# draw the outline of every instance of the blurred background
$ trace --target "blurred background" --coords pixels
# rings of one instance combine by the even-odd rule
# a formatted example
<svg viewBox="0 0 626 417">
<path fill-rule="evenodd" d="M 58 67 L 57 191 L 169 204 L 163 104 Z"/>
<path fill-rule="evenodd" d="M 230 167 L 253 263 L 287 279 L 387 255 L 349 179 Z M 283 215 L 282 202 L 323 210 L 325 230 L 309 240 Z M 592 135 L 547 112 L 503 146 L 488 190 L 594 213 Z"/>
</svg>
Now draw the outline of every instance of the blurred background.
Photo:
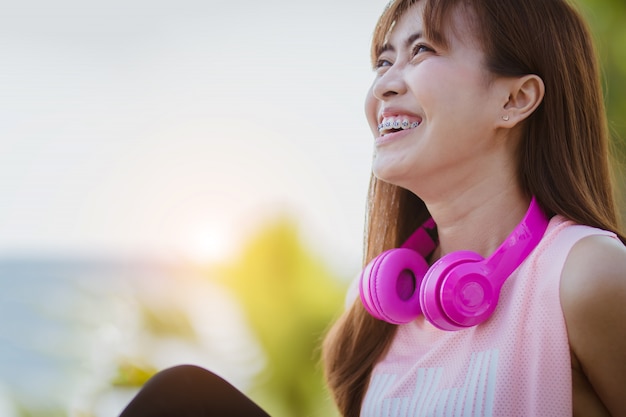
<svg viewBox="0 0 626 417">
<path fill-rule="evenodd" d="M 0 416 L 116 416 L 148 377 L 162 368 L 187 362 L 209 368 L 242 389 L 275 417 L 336 415 L 323 385 L 319 362 L 319 343 L 326 328 L 342 309 L 346 286 L 360 270 L 365 201 L 370 168 L 371 139 L 363 114 L 363 100 L 370 83 L 369 44 L 372 29 L 387 0 L 298 1 L 102 0 L 0 0 Z M 608 115 L 617 148 L 623 155 L 626 127 L 626 6 L 622 0 L 587 0 L 578 2 L 593 26 L 604 69 Z"/>
</svg>

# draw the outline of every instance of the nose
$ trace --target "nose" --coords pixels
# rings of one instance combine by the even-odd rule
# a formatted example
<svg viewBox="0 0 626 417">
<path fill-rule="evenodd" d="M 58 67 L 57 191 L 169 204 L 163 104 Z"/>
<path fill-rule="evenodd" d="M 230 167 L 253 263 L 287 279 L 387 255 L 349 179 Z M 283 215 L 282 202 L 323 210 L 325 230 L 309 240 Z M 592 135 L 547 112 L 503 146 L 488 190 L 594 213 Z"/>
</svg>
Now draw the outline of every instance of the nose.
<svg viewBox="0 0 626 417">
<path fill-rule="evenodd" d="M 372 87 L 373 96 L 379 100 L 383 101 L 395 96 L 400 95 L 406 92 L 406 86 L 401 68 L 396 65 L 392 65 L 381 75 L 376 78 Z"/>
</svg>

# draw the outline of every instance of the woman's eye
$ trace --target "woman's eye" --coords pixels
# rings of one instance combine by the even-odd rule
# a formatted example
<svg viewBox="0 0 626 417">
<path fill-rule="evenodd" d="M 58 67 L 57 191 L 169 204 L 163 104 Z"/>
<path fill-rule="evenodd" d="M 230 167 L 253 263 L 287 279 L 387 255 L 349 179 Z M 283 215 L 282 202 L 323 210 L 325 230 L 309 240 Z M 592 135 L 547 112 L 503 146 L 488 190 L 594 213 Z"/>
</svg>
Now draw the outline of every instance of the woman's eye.
<svg viewBox="0 0 626 417">
<path fill-rule="evenodd" d="M 416 44 L 413 49 L 413 54 L 412 52 L 413 57 L 414 57 L 421 53 L 426 52 L 431 52 L 434 50 L 433 49 L 423 44 Z"/>
<path fill-rule="evenodd" d="M 377 60 L 374 66 L 375 69 L 379 69 L 379 68 L 391 66 L 392 64 L 389 60 L 380 58 L 382 59 L 380 59 Z"/>
</svg>

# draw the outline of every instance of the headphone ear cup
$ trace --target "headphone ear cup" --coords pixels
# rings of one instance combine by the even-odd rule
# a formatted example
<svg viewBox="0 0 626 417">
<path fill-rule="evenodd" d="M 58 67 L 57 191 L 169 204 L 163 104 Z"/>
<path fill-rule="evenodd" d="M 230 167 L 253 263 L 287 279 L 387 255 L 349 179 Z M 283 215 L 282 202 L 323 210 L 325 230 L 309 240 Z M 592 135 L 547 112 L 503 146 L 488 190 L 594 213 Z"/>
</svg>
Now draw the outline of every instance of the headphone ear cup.
<svg viewBox="0 0 626 417">
<path fill-rule="evenodd" d="M 420 290 L 420 305 L 423 313 L 428 321 L 439 329 L 452 331 L 464 329 L 482 321 L 474 322 L 478 320 L 473 311 L 480 301 L 482 288 L 490 282 L 482 275 L 482 280 L 478 277 L 484 269 L 484 258 L 475 252 L 467 251 L 457 251 L 444 256 L 432 265 L 423 279 Z"/>
<path fill-rule="evenodd" d="M 499 279 L 494 276 L 494 271 L 487 267 L 486 262 L 476 262 L 478 263 L 460 265 L 450 272 L 443 283 L 441 289 L 442 306 L 449 320 L 463 327 L 470 327 L 478 325 L 488 319 L 495 311 L 499 298 L 501 288 L 506 279 Z"/>
<path fill-rule="evenodd" d="M 364 306 L 369 313 L 376 318 L 394 324 L 402 324 L 410 322 L 419 316 L 421 312 L 419 297 L 419 290 L 424 276 L 428 270 L 429 266 L 422 256 L 414 250 L 403 248 L 387 250 L 372 260 L 362 272 L 359 286 L 360 296 Z"/>
</svg>

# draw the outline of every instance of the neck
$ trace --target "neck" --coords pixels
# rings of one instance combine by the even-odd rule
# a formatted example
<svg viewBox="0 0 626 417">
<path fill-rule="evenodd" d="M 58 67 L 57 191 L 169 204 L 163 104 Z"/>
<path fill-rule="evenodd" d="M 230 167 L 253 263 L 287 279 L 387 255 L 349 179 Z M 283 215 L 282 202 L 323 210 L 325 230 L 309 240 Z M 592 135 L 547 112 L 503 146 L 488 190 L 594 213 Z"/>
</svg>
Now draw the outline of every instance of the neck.
<svg viewBox="0 0 626 417">
<path fill-rule="evenodd" d="M 433 261 L 448 253 L 461 250 L 469 250 L 486 257 L 495 251 L 523 218 L 528 208 L 530 201 L 529 197 L 525 196 L 517 186 L 488 194 L 469 191 L 464 195 L 459 195 L 455 198 L 442 201 L 426 201 L 426 205 L 438 226 L 439 246 L 433 257 Z"/>
</svg>

